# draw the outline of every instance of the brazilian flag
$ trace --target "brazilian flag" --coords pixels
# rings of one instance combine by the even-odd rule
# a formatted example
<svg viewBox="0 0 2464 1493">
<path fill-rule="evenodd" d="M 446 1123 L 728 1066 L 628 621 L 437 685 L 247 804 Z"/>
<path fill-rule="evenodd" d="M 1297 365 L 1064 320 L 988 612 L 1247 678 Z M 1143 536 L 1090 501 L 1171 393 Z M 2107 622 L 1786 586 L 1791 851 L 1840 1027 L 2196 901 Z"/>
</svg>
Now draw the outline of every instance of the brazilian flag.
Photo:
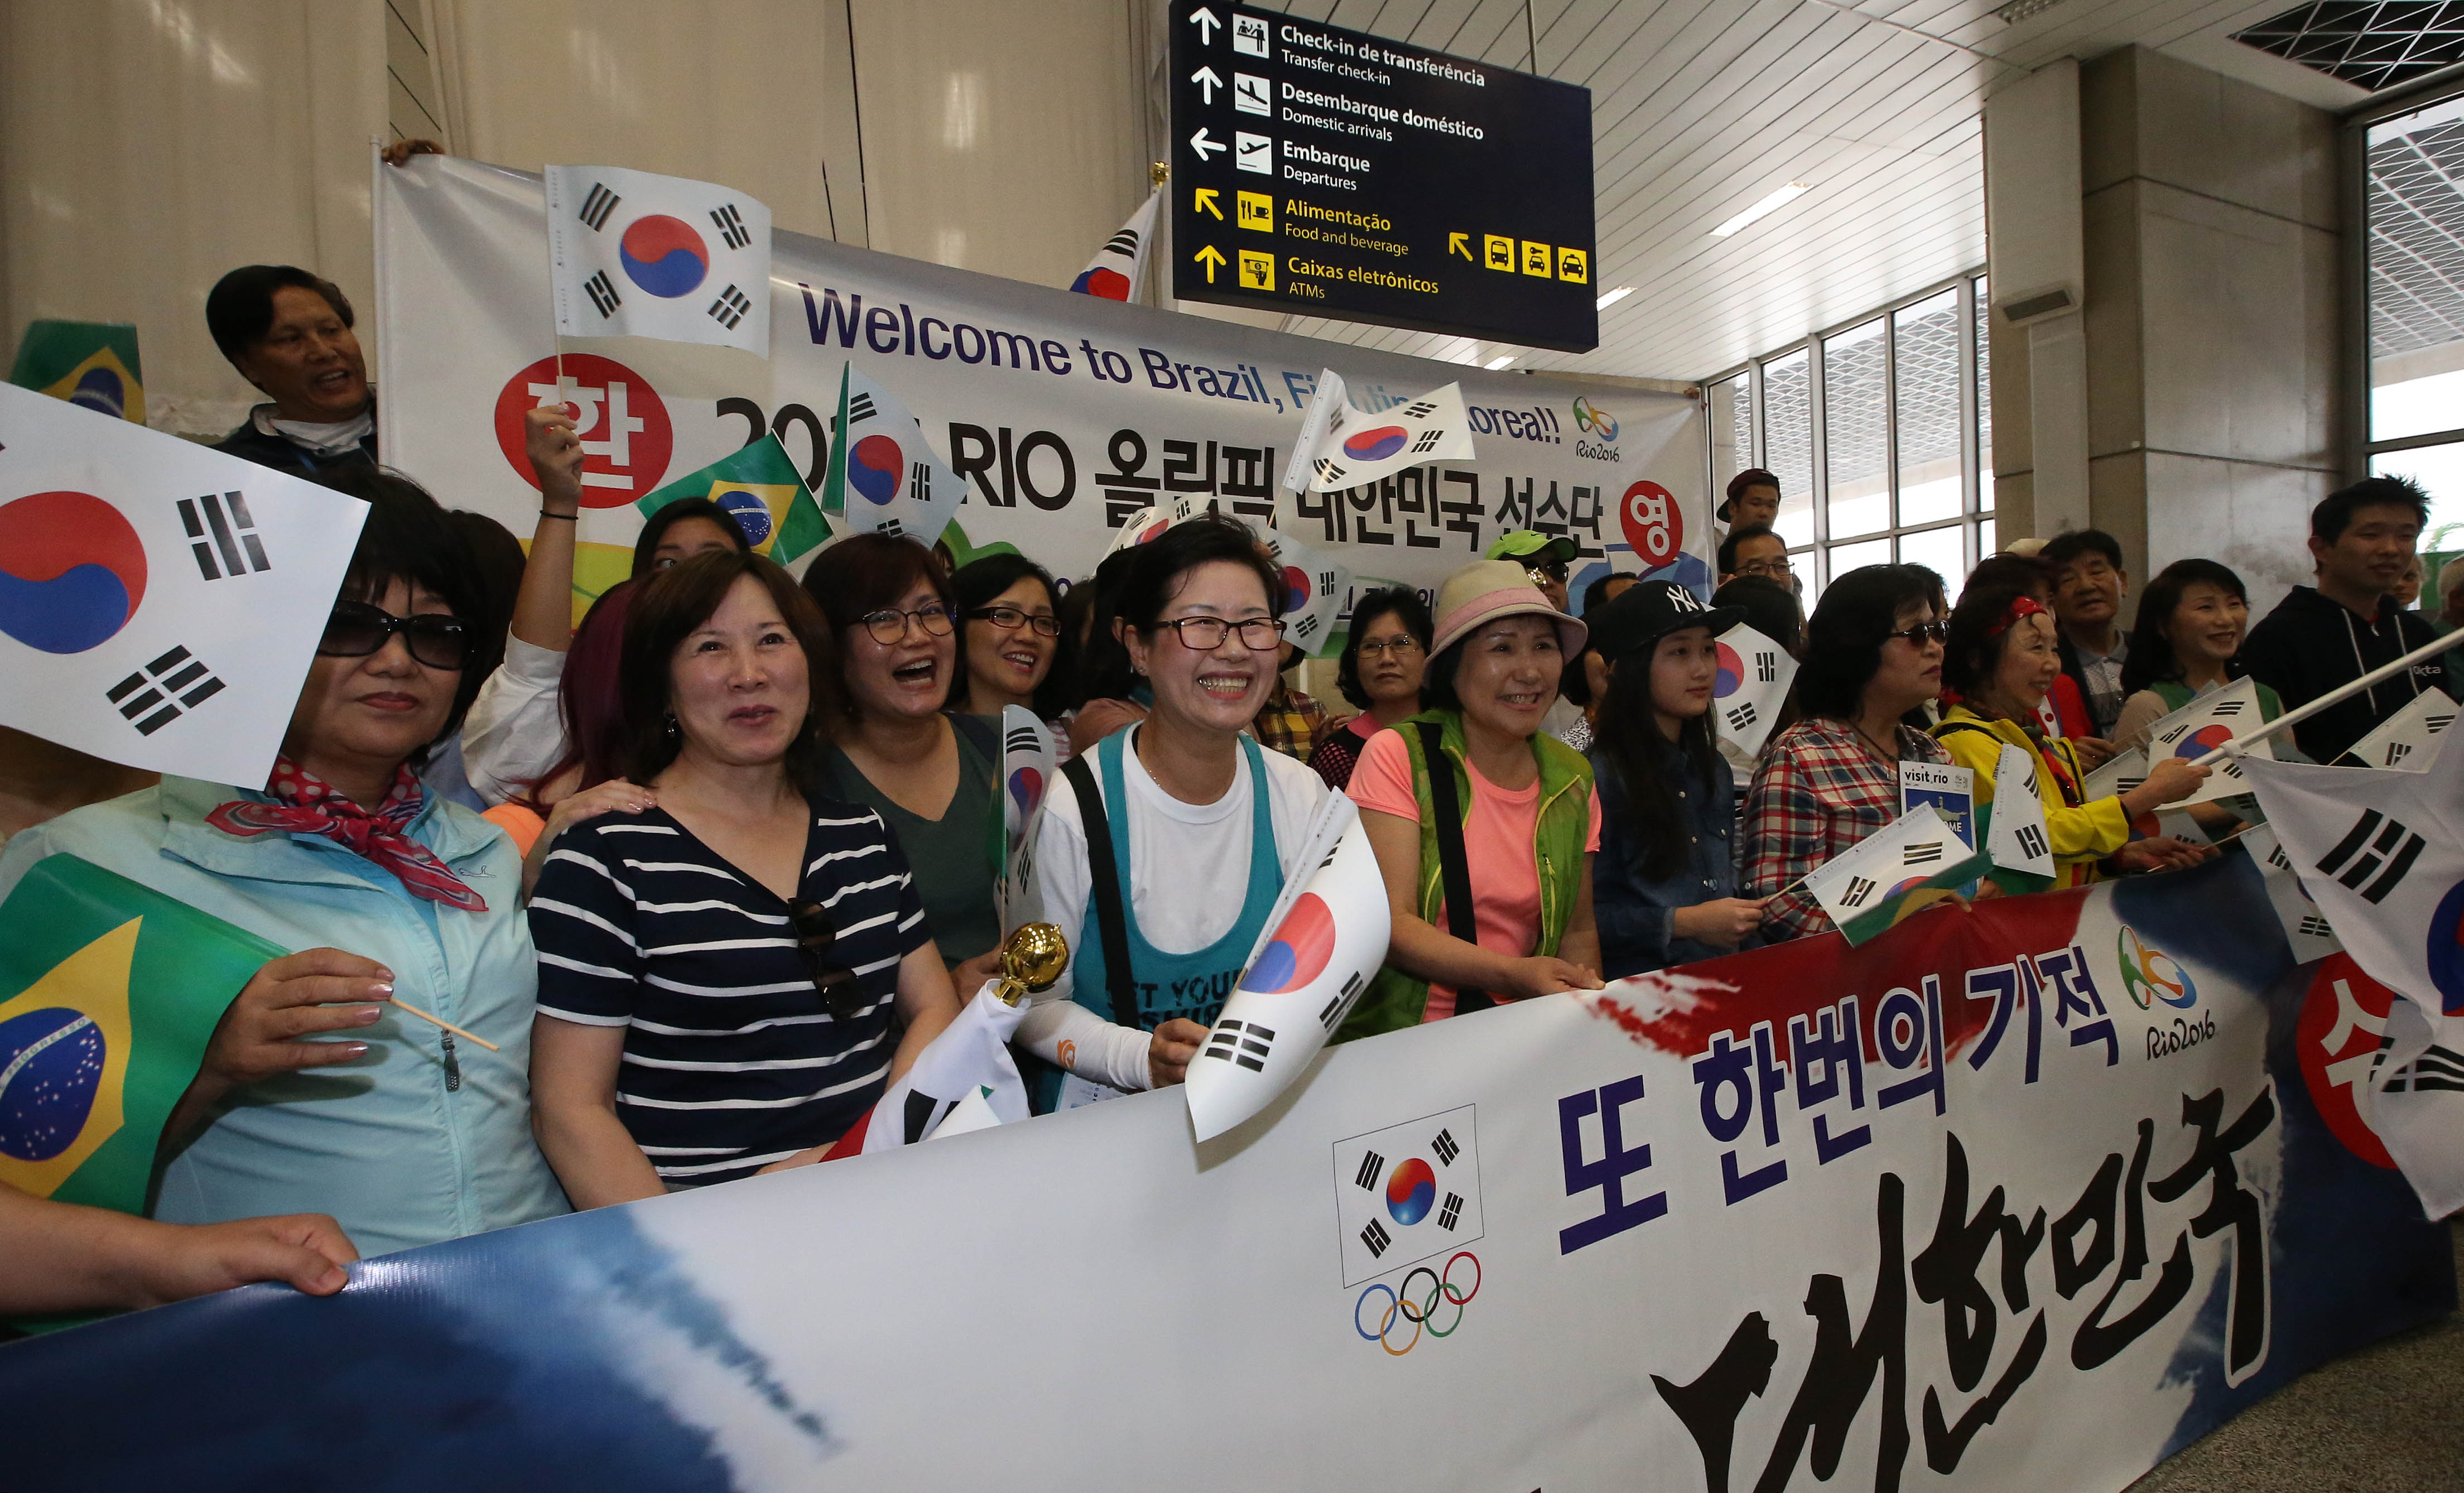
<svg viewBox="0 0 2464 1493">
<path fill-rule="evenodd" d="M 146 415 L 136 328 L 133 324 L 40 319 L 31 322 L 19 346 L 9 383 L 143 425 Z"/>
<path fill-rule="evenodd" d="M 787 565 L 828 539 L 829 528 L 815 498 L 775 434 L 765 434 L 761 439 L 722 459 L 647 494 L 635 505 L 646 519 L 675 500 L 705 496 L 736 516 L 755 552 Z"/>
<path fill-rule="evenodd" d="M 161 1131 L 195 1075 L 215 1027 L 233 998 L 262 965 L 289 951 L 74 855 L 56 854 L 36 863 L 0 905 L 0 1181 L 35 1196 L 143 1215 Z"/>
</svg>

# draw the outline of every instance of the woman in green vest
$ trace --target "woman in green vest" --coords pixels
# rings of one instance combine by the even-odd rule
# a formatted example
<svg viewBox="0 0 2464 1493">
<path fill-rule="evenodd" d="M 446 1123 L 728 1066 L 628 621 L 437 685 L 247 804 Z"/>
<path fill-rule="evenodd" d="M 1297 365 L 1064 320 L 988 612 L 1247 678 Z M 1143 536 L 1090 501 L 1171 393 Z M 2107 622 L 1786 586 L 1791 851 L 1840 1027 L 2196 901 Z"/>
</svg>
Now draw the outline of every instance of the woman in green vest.
<svg viewBox="0 0 2464 1493">
<path fill-rule="evenodd" d="M 1388 962 L 1337 1038 L 1365 1036 L 1557 991 L 1599 988 L 1600 951 L 1593 911 L 1591 860 L 1599 844 L 1600 812 L 1589 760 L 1539 728 L 1557 696 L 1561 670 L 1584 644 L 1585 626 L 1553 607 L 1517 562 L 1484 560 L 1457 570 L 1440 590 L 1435 645 L 1423 682 L 1431 708 L 1370 737 L 1349 785 L 1383 871 L 1394 917 Z"/>
<path fill-rule="evenodd" d="M 2245 584 L 2232 569 L 2209 559 L 2189 559 L 2167 565 L 2145 588 L 2121 675 L 2126 697 L 2112 736 L 2122 749 L 2145 745 L 2149 727 L 2166 715 L 2246 674 L 2239 656 L 2248 632 L 2249 611 Z M 2244 797 L 2191 807 L 2188 812 L 2207 834 L 2218 838 L 2233 832 L 2256 812 L 2255 799 Z M 2275 720 L 2283 707 L 2276 692 L 2264 683 L 2255 684 L 2263 719 Z M 2270 739 L 2277 758 L 2301 759 L 2288 731 Z"/>
</svg>

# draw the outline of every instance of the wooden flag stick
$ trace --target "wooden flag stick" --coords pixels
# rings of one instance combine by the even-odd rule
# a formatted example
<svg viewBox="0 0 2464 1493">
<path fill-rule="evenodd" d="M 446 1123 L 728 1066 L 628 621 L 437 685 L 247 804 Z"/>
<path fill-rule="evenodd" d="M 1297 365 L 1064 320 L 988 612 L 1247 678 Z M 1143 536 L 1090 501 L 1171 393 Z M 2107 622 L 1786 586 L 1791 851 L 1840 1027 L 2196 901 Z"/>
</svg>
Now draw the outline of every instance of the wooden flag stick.
<svg viewBox="0 0 2464 1493">
<path fill-rule="evenodd" d="M 491 1051 L 502 1051 L 499 1045 L 395 997 L 387 997 L 387 1000 L 406 1012 Z"/>
</svg>

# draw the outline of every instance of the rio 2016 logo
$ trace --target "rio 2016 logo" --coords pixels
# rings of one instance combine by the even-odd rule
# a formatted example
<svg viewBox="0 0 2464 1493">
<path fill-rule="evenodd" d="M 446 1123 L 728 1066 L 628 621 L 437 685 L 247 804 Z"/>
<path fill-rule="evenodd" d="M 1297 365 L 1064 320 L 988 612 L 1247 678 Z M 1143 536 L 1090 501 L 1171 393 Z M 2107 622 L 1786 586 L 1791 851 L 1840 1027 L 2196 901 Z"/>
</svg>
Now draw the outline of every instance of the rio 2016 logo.
<svg viewBox="0 0 2464 1493">
<path fill-rule="evenodd" d="M 1573 410 L 1579 432 L 1595 436 L 1600 440 L 1613 442 L 1617 438 L 1619 426 L 1613 416 L 1592 405 L 1584 398 L 1578 396 L 1573 402 Z"/>
<path fill-rule="evenodd" d="M 2188 972 L 2172 957 L 2147 946 L 2131 928 L 2123 925 L 2117 935 L 2117 955 L 2125 991 L 2140 1009 L 2148 1011 L 2157 1000 L 2172 1007 L 2186 1009 L 2197 1003 L 2196 986 Z"/>
</svg>

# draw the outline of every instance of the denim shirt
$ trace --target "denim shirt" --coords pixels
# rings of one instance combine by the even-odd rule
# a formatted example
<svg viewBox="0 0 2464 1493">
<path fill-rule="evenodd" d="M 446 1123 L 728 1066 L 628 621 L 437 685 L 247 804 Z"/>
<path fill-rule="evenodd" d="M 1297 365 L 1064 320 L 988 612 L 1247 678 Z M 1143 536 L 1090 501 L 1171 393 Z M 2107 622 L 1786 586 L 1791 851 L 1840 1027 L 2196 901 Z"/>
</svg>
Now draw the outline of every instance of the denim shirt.
<svg viewBox="0 0 2464 1493">
<path fill-rule="evenodd" d="M 456 1041 L 449 1065 L 443 1032 L 390 1008 L 374 1025 L 332 1034 L 370 1044 L 361 1060 L 277 1077 L 241 1089 L 163 1172 L 155 1218 L 192 1224 L 308 1211 L 333 1215 L 363 1256 L 391 1252 L 564 1213 L 570 1209 L 529 1130 L 528 1057 L 537 986 L 537 961 L 518 894 L 518 856 L 500 829 L 432 795 L 407 833 L 432 850 L 489 905 L 473 914 L 415 898 L 389 873 L 325 836 L 283 833 L 239 838 L 206 825 L 203 817 L 221 802 L 265 795 L 168 776 L 159 786 L 77 810 L 19 833 L 0 854 L 0 901 L 43 856 L 72 853 L 295 951 L 329 946 L 378 960 L 393 972 L 399 997 L 501 1045 L 499 1053 Z"/>
<path fill-rule="evenodd" d="M 1612 758 L 1595 748 L 1593 758 L 1601 804 L 1600 850 L 1595 859 L 1595 915 L 1600 941 L 1604 977 L 1612 979 L 1734 952 L 1675 936 L 1672 923 L 1676 910 L 1738 894 L 1733 845 L 1735 823 L 1733 774 L 1716 751 L 1710 758 L 1711 780 L 1707 790 L 1673 744 L 1660 742 L 1664 768 L 1691 823 L 1686 855 L 1675 873 L 1663 879 L 1648 879 L 1642 869 L 1648 849 L 1631 817 L 1631 804 Z"/>
</svg>

